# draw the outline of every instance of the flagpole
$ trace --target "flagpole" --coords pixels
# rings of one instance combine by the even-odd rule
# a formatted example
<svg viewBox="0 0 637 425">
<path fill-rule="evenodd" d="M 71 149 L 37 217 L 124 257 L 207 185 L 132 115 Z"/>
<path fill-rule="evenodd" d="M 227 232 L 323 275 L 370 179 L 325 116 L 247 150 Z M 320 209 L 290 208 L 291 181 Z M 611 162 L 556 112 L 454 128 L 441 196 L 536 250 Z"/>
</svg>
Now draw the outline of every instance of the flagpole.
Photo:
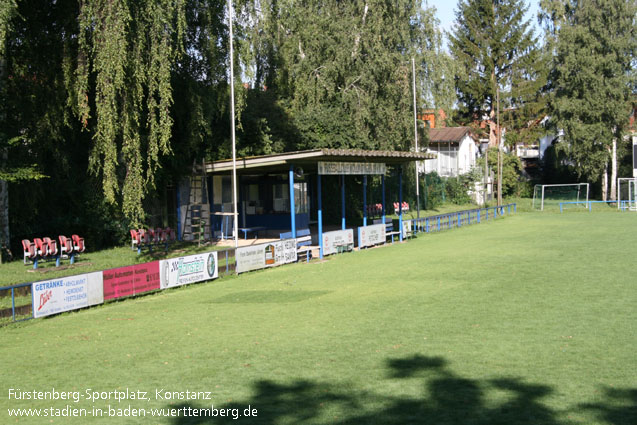
<svg viewBox="0 0 637 425">
<path fill-rule="evenodd" d="M 232 158 L 233 170 L 232 178 L 233 194 L 233 231 L 235 246 L 236 249 L 238 246 L 238 219 L 237 196 L 236 154 L 235 120 L 234 84 L 233 53 L 233 13 L 231 0 L 228 0 L 229 39 L 230 43 L 230 95 L 231 111 L 230 110 L 231 119 Z"/>
<path fill-rule="evenodd" d="M 414 118 L 414 132 L 415 148 L 415 152 L 418 153 L 418 146 L 417 123 L 417 112 L 416 95 L 415 72 L 415 60 L 412 56 L 412 78 L 413 96 Z M 417 161 L 415 162 L 416 174 L 416 184 L 417 206 L 417 219 L 421 218 L 419 212 L 420 214 L 419 185 L 419 162 Z"/>
</svg>

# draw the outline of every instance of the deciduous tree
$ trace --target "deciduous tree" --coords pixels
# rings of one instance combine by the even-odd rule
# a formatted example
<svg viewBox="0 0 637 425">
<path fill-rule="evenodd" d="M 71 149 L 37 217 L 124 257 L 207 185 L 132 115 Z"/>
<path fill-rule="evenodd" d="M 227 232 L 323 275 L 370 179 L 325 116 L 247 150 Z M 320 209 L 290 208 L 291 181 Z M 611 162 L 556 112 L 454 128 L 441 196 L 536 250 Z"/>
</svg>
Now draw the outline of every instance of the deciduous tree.
<svg viewBox="0 0 637 425">
<path fill-rule="evenodd" d="M 556 146 L 572 161 L 579 176 L 595 182 L 606 175 L 614 144 L 623 145 L 636 87 L 635 56 L 637 49 L 636 4 L 634 0 L 559 0 L 543 3 L 547 26 L 554 39 L 554 55 L 550 79 L 551 97 L 550 106 L 551 124 L 554 131 L 562 133 L 561 142 Z M 602 178 L 602 195 L 606 199 L 606 178 Z"/>
</svg>

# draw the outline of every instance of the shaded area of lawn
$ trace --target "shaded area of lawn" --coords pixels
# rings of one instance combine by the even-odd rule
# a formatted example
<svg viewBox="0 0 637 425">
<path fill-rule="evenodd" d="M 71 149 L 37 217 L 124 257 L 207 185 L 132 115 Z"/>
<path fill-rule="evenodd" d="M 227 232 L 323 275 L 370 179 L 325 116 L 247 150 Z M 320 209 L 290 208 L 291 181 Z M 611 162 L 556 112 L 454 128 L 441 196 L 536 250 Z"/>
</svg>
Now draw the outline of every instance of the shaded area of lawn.
<svg viewBox="0 0 637 425">
<path fill-rule="evenodd" d="M 444 358 L 416 355 L 408 357 L 387 359 L 386 366 L 388 379 L 421 381 L 423 395 L 419 397 L 403 397 L 390 394 L 365 393 L 360 391 L 345 390 L 327 382 L 299 380 L 284 385 L 270 380 L 256 382 L 253 387 L 254 395 L 250 399 L 214 406 L 218 410 L 215 417 L 180 417 L 174 419 L 173 425 L 182 425 L 236 423 L 237 417 L 245 424 L 315 423 L 348 425 L 369 424 L 401 425 L 408 424 L 465 425 L 564 425 L 572 423 L 566 411 L 566 419 L 560 418 L 560 414 L 544 404 L 544 400 L 552 395 L 553 389 L 546 385 L 526 382 L 520 377 L 511 377 L 487 380 L 470 379 L 455 373 Z M 569 410 L 590 410 L 599 420 L 612 425 L 634 425 L 637 421 L 637 389 L 623 389 L 603 388 L 603 401 L 596 403 L 571 406 Z M 176 405 L 167 405 L 165 409 L 193 409 L 210 408 L 210 406 L 184 403 Z M 504 399 L 496 404 L 489 401 L 487 394 L 491 391 L 499 391 L 505 394 Z M 245 412 L 253 415 L 256 408 L 257 417 L 244 416 Z"/>
</svg>

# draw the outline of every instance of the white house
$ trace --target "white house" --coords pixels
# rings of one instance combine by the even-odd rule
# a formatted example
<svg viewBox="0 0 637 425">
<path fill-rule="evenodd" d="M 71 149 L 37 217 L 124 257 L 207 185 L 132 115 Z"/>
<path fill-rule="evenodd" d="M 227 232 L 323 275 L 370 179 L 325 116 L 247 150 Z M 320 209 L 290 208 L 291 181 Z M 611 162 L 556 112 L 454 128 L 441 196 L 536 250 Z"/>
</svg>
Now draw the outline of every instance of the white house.
<svg viewBox="0 0 637 425">
<path fill-rule="evenodd" d="M 473 135 L 470 127 L 446 127 L 442 128 L 429 128 L 429 144 L 426 150 L 427 153 L 431 153 L 436 155 L 436 159 L 432 160 L 424 161 L 424 172 L 429 173 L 435 171 L 438 175 L 448 177 L 455 177 L 468 172 L 475 166 L 478 150 L 475 136 Z"/>
</svg>

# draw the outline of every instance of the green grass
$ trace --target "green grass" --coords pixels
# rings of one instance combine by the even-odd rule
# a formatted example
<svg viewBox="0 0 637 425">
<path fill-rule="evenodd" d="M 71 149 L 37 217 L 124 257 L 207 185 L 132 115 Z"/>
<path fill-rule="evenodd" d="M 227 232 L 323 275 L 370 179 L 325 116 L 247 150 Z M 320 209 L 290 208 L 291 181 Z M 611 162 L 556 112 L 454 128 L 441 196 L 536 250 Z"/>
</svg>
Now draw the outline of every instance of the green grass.
<svg viewBox="0 0 637 425">
<path fill-rule="evenodd" d="M 8 389 L 81 391 L 148 390 L 151 401 L 106 401 L 70 403 L 73 407 L 179 407 L 256 408 L 257 419 L 230 420 L 133 418 L 54 418 L 53 423 L 114 423 L 377 424 L 632 424 L 636 422 L 637 364 L 637 295 L 634 272 L 637 215 L 607 212 L 589 214 L 521 213 L 493 222 L 420 237 L 407 243 L 336 256 L 326 261 L 292 265 L 162 292 L 41 320 L 28 321 L 0 328 L 0 358 L 5 359 L 0 404 L 1 422 L 14 423 L 6 408 L 64 406 L 67 402 L 8 400 Z M 154 389 L 212 391 L 212 400 L 156 401 Z M 49 423 L 49 419 L 37 421 L 23 418 L 17 423 Z"/>
</svg>

